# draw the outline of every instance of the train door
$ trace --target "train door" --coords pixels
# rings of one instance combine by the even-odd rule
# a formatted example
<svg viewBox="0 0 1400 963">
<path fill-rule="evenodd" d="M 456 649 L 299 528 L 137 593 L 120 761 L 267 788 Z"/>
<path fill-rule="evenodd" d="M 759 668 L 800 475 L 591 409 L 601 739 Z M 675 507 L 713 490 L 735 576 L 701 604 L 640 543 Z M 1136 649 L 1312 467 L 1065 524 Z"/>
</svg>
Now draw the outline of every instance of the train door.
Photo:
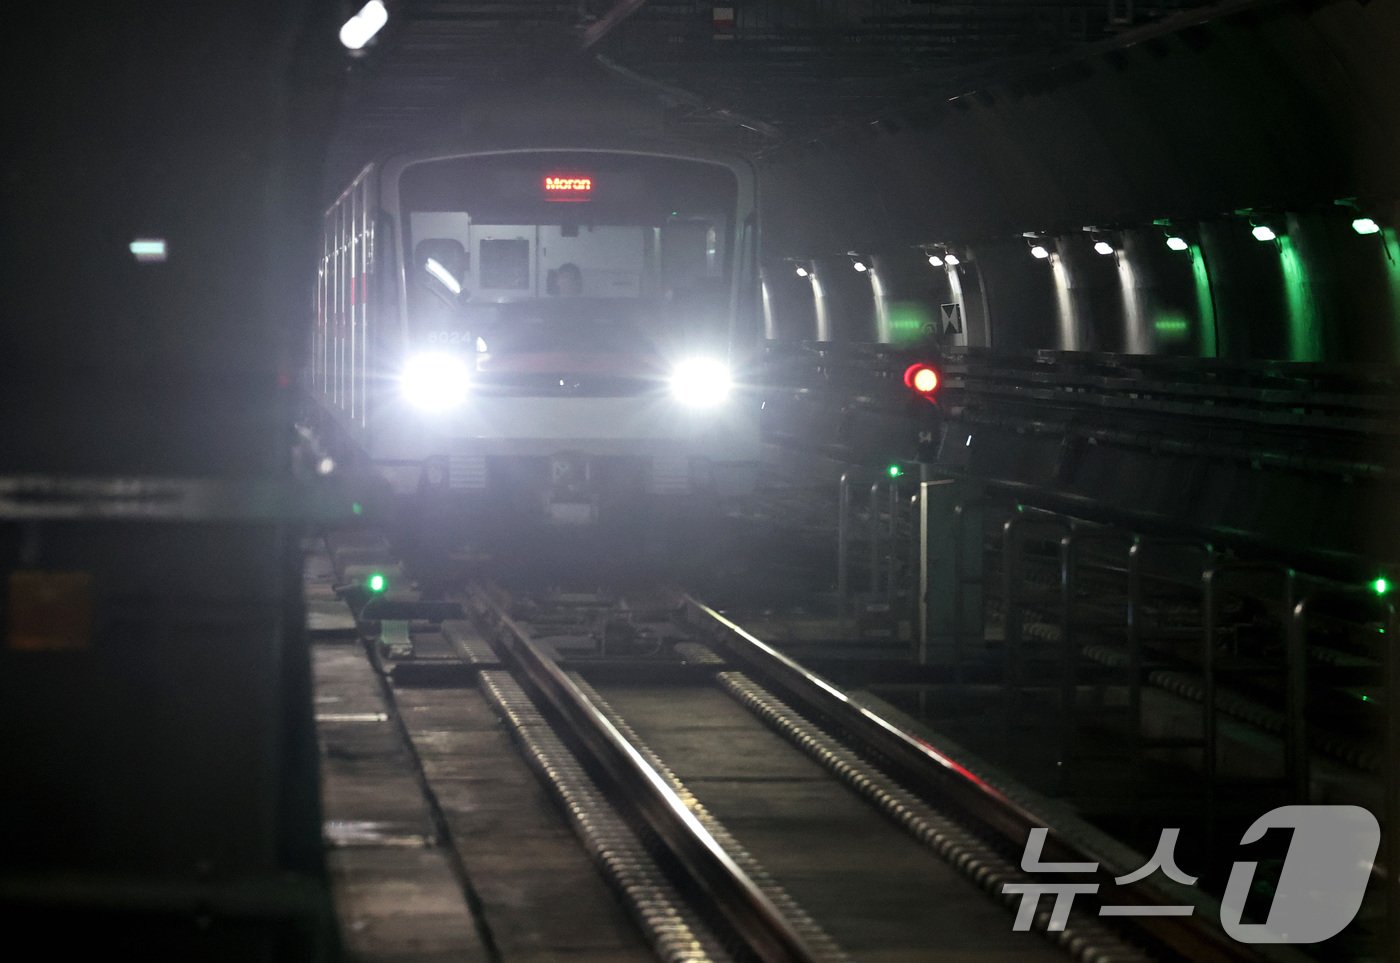
<svg viewBox="0 0 1400 963">
<path fill-rule="evenodd" d="M 360 201 L 360 189 L 351 189 L 344 205 L 344 230 L 346 234 L 346 389 L 343 404 L 350 421 L 354 421 L 359 386 L 356 381 L 360 349 L 360 300 L 357 296 L 360 283 Z"/>
<path fill-rule="evenodd" d="M 331 400 L 336 407 L 343 406 L 345 397 L 345 362 L 346 278 L 348 254 L 346 240 L 346 226 L 345 207 L 343 203 L 337 203 L 333 209 L 332 220 L 334 235 L 333 278 L 333 313 L 332 389 Z"/>
<path fill-rule="evenodd" d="M 311 381 L 314 391 L 319 392 L 322 401 L 328 393 L 330 301 L 332 236 L 323 223 L 322 234 L 322 254 L 318 268 L 316 299 L 316 321 L 310 358 L 311 364 Z"/>
<path fill-rule="evenodd" d="M 362 178 L 353 193 L 354 237 L 351 285 L 354 328 L 354 352 L 357 356 L 352 367 L 351 419 L 363 427 L 367 422 L 370 305 L 369 288 L 370 254 L 370 233 L 373 225 L 369 201 L 369 177 Z"/>
</svg>

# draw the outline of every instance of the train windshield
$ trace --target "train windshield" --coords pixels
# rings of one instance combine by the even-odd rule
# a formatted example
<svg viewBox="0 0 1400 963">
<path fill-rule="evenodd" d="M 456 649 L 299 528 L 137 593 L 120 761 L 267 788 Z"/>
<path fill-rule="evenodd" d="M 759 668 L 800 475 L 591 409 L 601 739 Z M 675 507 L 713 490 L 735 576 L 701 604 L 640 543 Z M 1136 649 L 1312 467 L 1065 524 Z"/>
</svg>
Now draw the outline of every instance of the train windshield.
<svg viewBox="0 0 1400 963">
<path fill-rule="evenodd" d="M 624 344 L 706 340 L 722 341 L 727 332 L 734 285 L 737 182 L 733 172 L 718 164 L 646 155 L 592 152 L 526 152 L 449 158 L 412 164 L 401 175 L 400 191 L 410 326 L 422 338 L 480 337 L 496 348 Z"/>
</svg>

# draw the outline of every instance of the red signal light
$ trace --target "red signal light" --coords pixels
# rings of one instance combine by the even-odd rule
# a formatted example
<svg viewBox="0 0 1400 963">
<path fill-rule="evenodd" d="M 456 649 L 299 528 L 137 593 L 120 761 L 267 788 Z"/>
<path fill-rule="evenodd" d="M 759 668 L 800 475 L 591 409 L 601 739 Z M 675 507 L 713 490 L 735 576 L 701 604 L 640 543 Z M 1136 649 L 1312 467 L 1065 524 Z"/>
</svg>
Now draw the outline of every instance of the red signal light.
<svg viewBox="0 0 1400 963">
<path fill-rule="evenodd" d="M 907 387 L 925 397 L 931 397 L 940 384 L 940 378 L 937 370 L 930 365 L 923 363 L 915 363 L 907 368 L 904 374 L 904 382 Z"/>
</svg>

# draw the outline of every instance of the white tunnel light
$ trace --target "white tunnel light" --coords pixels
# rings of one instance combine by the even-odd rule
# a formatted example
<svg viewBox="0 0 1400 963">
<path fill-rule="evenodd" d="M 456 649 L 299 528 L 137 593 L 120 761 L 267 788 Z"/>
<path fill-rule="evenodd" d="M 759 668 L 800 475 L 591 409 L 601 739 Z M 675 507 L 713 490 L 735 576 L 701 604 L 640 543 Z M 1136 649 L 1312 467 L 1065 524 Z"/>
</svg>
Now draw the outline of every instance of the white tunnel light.
<svg viewBox="0 0 1400 963">
<path fill-rule="evenodd" d="M 685 405 L 693 407 L 711 407 L 724 401 L 728 396 L 732 385 L 730 371 L 723 362 L 709 358 L 698 358 L 680 362 L 673 371 L 671 379 L 671 390 L 674 397 Z"/>
<path fill-rule="evenodd" d="M 1372 218 L 1363 216 L 1354 219 L 1351 223 L 1353 230 L 1360 235 L 1370 235 L 1379 233 L 1381 229 L 1379 224 Z"/>
<path fill-rule="evenodd" d="M 401 386 L 404 396 L 413 406 L 425 411 L 446 411 L 466 401 L 472 372 L 466 362 L 456 355 L 445 352 L 431 352 L 411 357 L 405 365 L 401 377 Z"/>
<path fill-rule="evenodd" d="M 1174 251 L 1184 251 L 1188 249 L 1189 245 L 1184 239 L 1176 236 L 1167 236 L 1166 243 L 1169 248 Z"/>
<path fill-rule="evenodd" d="M 945 263 L 949 266 L 957 267 L 960 263 L 960 259 L 955 254 L 949 253 L 945 256 Z"/>
<path fill-rule="evenodd" d="M 155 238 L 138 238 L 131 241 L 129 245 L 130 252 L 139 263 L 160 263 L 167 260 L 167 247 L 165 239 Z"/>
<path fill-rule="evenodd" d="M 362 8 L 341 27 L 339 34 L 340 41 L 348 50 L 360 50 L 384 27 L 388 20 L 388 12 L 382 0 L 370 0 Z"/>
<path fill-rule="evenodd" d="M 857 260 L 853 262 L 853 269 L 862 273 L 868 270 L 867 266 L 863 261 Z"/>
<path fill-rule="evenodd" d="M 1094 245 L 1094 250 L 1101 255 L 1110 255 L 1114 253 L 1114 248 L 1107 241 L 1099 240 Z"/>
<path fill-rule="evenodd" d="M 1253 227 L 1251 232 L 1256 240 L 1263 242 L 1275 240 L 1277 236 L 1274 230 L 1267 225 L 1260 224 Z"/>
<path fill-rule="evenodd" d="M 945 264 L 943 258 L 935 254 L 928 255 L 928 263 L 934 267 L 941 267 Z"/>
<path fill-rule="evenodd" d="M 799 277 L 805 278 L 809 276 L 809 271 L 805 267 L 799 266 L 795 268 L 795 274 Z"/>
<path fill-rule="evenodd" d="M 1049 257 L 1049 250 L 1043 245 L 1036 244 L 1030 248 L 1030 252 L 1035 259 L 1045 259 Z"/>
</svg>

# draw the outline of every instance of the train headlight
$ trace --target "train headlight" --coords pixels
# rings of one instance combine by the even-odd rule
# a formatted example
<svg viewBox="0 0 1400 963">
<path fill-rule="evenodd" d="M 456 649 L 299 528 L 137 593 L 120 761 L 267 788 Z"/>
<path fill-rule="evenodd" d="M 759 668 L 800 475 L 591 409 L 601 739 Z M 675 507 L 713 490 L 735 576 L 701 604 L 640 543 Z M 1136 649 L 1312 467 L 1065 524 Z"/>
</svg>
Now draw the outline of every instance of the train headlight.
<svg viewBox="0 0 1400 963">
<path fill-rule="evenodd" d="M 431 352 L 413 356 L 406 362 L 401 375 L 401 389 L 406 400 L 415 407 L 425 411 L 444 411 L 458 406 L 466 400 L 471 376 L 471 369 L 465 361 L 454 354 L 443 352 Z"/>
<path fill-rule="evenodd" d="M 722 403 L 729 395 L 732 384 L 730 371 L 726 365 L 716 359 L 698 358 L 682 362 L 673 369 L 670 383 L 672 395 L 682 403 L 691 407 L 711 407 Z"/>
</svg>

